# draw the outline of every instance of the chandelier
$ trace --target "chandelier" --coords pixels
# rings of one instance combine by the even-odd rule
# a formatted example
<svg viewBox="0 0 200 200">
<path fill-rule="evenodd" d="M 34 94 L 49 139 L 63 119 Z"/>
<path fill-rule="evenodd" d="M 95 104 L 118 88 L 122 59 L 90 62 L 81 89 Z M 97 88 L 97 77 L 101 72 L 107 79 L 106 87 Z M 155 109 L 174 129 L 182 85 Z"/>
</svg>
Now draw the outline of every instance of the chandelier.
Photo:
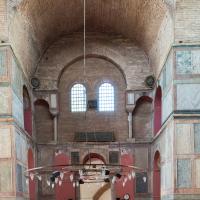
<svg viewBox="0 0 200 200">
<path fill-rule="evenodd" d="M 54 188 L 56 184 L 60 186 L 65 182 L 71 183 L 74 187 L 78 187 L 82 184 L 89 184 L 93 183 L 102 184 L 106 183 L 110 183 L 114 184 L 119 181 L 122 181 L 122 186 L 125 187 L 127 181 L 133 180 L 136 176 L 136 172 L 142 173 L 142 169 L 131 165 L 125 165 L 103 164 L 97 164 L 92 163 L 88 164 L 76 164 L 62 165 L 58 165 L 44 166 L 31 169 L 25 171 L 25 175 L 27 179 L 27 183 L 30 181 L 34 181 L 38 180 L 41 181 L 45 179 L 47 186 Z M 145 177 L 143 177 L 143 181 L 146 182 Z"/>
</svg>

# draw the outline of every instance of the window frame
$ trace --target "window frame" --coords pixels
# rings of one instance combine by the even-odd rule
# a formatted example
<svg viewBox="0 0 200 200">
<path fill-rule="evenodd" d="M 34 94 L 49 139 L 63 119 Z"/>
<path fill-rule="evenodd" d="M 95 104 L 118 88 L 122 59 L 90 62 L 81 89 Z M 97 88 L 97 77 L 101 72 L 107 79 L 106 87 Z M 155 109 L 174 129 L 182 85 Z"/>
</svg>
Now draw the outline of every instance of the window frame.
<svg viewBox="0 0 200 200">
<path fill-rule="evenodd" d="M 101 82 L 98 86 L 98 111 L 102 113 L 104 112 L 105 113 L 112 113 L 116 111 L 116 105 L 115 107 L 116 99 L 116 90 L 113 83 L 109 81 L 105 81 Z M 113 97 L 112 95 L 113 99 L 113 110 L 100 110 L 100 89 L 102 85 L 103 85 L 106 84 L 110 84 L 108 85 L 112 86 L 113 90 Z"/>
<path fill-rule="evenodd" d="M 83 113 L 87 111 L 87 86 L 86 88 L 85 84 L 78 82 L 74 83 L 72 86 L 71 84 L 70 91 L 70 98 L 69 96 L 70 100 L 70 112 L 73 113 Z M 79 110 L 73 111 L 72 108 L 73 107 L 72 104 L 72 89 L 77 85 L 82 85 L 85 90 L 85 110 L 83 111 Z M 77 105 L 79 105 L 78 103 Z M 80 105 L 82 105 L 81 103 Z"/>
</svg>

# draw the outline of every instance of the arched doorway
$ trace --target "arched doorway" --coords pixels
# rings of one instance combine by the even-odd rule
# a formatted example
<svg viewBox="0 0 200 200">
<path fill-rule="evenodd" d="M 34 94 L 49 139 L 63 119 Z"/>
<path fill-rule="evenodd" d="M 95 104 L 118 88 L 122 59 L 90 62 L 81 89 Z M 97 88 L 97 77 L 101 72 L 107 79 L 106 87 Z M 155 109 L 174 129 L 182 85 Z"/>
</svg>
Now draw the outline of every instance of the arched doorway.
<svg viewBox="0 0 200 200">
<path fill-rule="evenodd" d="M 110 183 L 91 183 L 87 184 L 88 183 L 80 185 L 80 200 L 86 200 L 84 199 L 91 200 L 102 200 L 103 197 L 106 197 L 106 200 L 111 200 L 112 198 L 111 188 Z M 105 164 L 105 159 L 101 155 L 94 153 L 89 153 L 91 154 L 86 155 L 84 159 L 83 160 L 83 164 Z"/>
<path fill-rule="evenodd" d="M 156 91 L 156 93 L 154 103 L 154 134 L 155 136 L 160 129 L 162 124 L 162 90 L 160 86 L 159 86 Z"/>
<path fill-rule="evenodd" d="M 35 200 L 36 198 L 35 199 L 36 191 L 36 186 L 34 181 L 31 181 L 31 179 L 29 179 L 29 192 L 30 200 Z M 34 168 L 35 164 L 34 163 L 34 159 L 32 149 L 29 149 L 28 152 L 28 169 L 30 169 Z"/>
<path fill-rule="evenodd" d="M 154 158 L 153 169 L 153 199 L 156 200 L 160 200 L 161 192 L 161 175 L 160 162 L 161 158 L 160 157 L 160 153 L 157 151 L 155 154 Z"/>
</svg>

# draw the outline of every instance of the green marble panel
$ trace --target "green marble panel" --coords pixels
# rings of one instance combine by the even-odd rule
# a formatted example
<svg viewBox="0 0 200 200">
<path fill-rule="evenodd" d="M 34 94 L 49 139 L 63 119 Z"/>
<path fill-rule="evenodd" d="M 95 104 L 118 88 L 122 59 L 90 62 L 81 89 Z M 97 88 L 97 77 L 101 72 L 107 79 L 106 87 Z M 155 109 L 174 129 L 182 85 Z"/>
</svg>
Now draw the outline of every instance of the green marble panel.
<svg viewBox="0 0 200 200">
<path fill-rule="evenodd" d="M 12 192 L 12 180 L 11 165 L 10 161 L 2 161 L 4 160 L 0 161 L 0 192 L 4 193 L 7 192 Z"/>
<path fill-rule="evenodd" d="M 1 49 L 0 54 L 0 76 L 5 76 L 7 74 L 6 61 L 6 51 L 4 50 L 2 51 Z"/>
<path fill-rule="evenodd" d="M 177 187 L 180 188 L 189 188 L 192 186 L 192 182 L 191 173 L 192 175 L 191 166 L 191 161 L 188 159 L 181 159 L 183 160 L 178 160 L 177 163 Z"/>
</svg>

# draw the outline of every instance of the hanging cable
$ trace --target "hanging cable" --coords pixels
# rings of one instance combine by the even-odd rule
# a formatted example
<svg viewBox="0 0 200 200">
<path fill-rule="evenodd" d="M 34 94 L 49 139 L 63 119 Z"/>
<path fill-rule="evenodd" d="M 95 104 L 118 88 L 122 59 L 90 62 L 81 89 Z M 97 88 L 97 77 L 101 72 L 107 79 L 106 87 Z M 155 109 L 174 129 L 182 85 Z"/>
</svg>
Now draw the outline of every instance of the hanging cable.
<svg viewBox="0 0 200 200">
<path fill-rule="evenodd" d="M 86 68 L 85 70 L 86 64 L 86 0 L 84 0 L 84 19 L 83 17 L 84 21 L 84 35 L 83 33 L 84 39 L 83 52 L 84 56 L 83 61 L 84 59 L 83 68 L 84 72 L 83 73 L 85 79 L 86 72 Z"/>
</svg>

